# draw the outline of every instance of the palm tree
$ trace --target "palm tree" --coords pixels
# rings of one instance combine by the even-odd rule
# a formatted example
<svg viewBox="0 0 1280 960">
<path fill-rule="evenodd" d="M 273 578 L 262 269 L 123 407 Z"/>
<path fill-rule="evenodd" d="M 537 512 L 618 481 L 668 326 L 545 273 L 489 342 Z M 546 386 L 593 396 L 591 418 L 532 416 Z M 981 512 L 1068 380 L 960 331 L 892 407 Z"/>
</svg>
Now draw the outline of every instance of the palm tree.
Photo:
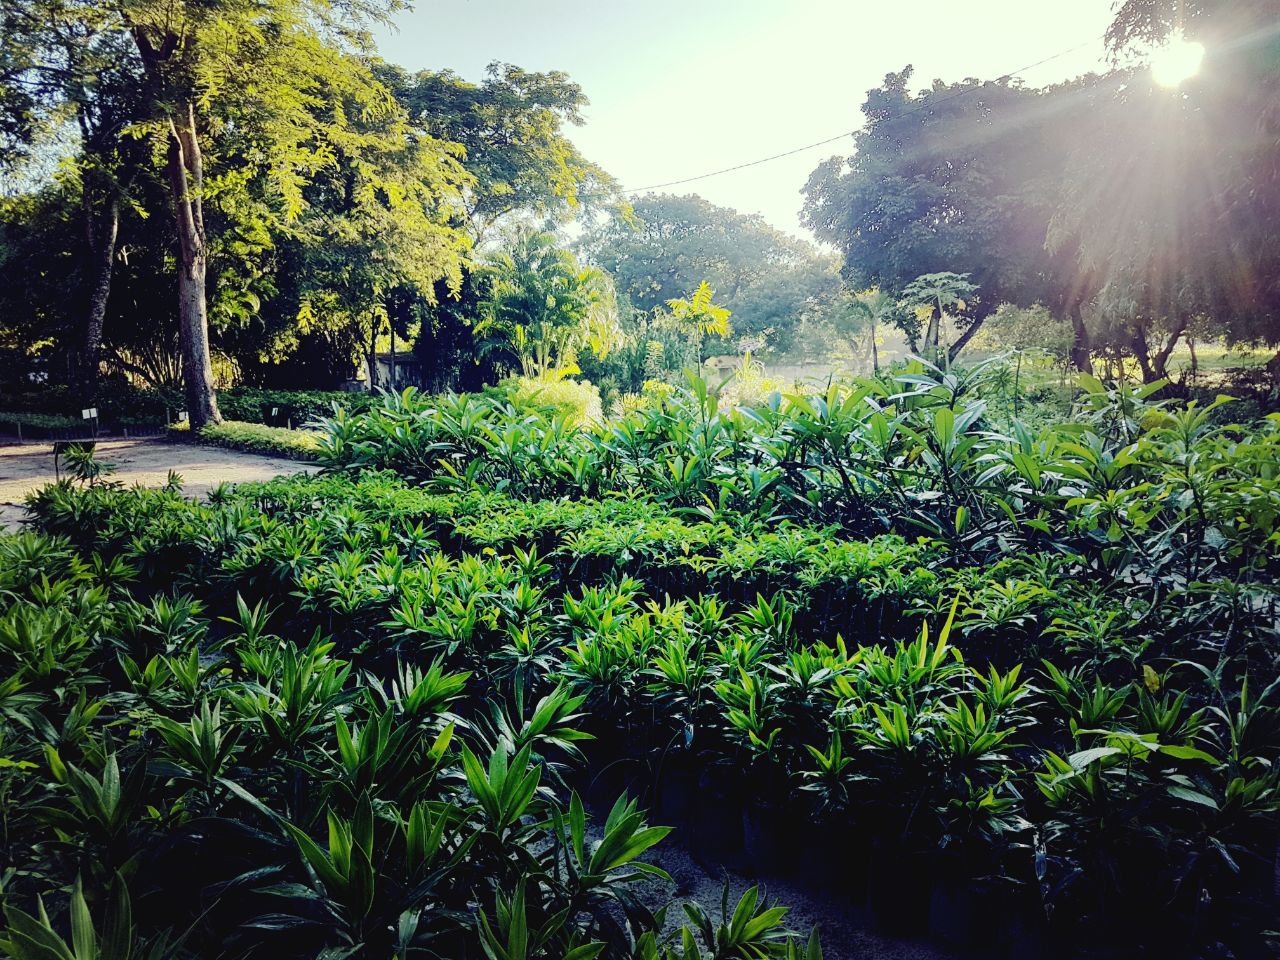
<svg viewBox="0 0 1280 960">
<path fill-rule="evenodd" d="M 699 364 L 704 363 L 703 346 L 706 336 L 714 334 L 723 338 L 728 337 L 730 330 L 728 320 L 732 311 L 713 302 L 714 289 L 704 279 L 689 299 L 676 298 L 667 301 L 667 306 L 671 309 L 673 317 L 685 328 L 697 347 Z"/>
<path fill-rule="evenodd" d="M 957 307 L 962 311 L 966 306 L 965 299 L 973 294 L 978 288 L 968 280 L 969 275 L 949 272 L 920 275 L 904 288 L 904 297 L 908 303 L 928 309 L 928 321 L 924 345 L 925 352 L 932 354 L 929 359 L 940 360 L 940 337 L 942 324 L 949 308 Z M 945 358 L 948 365 L 952 358 L 949 350 Z"/>
<path fill-rule="evenodd" d="M 494 276 L 494 286 L 485 319 L 477 327 L 478 334 L 490 329 L 501 331 L 520 360 L 523 376 L 537 377 L 577 372 L 576 355 L 585 345 L 601 356 L 616 346 L 620 333 L 612 284 L 607 274 L 595 267 L 581 267 L 571 253 L 559 246 L 554 234 L 521 229 L 508 248 L 495 256 L 489 268 Z"/>
</svg>

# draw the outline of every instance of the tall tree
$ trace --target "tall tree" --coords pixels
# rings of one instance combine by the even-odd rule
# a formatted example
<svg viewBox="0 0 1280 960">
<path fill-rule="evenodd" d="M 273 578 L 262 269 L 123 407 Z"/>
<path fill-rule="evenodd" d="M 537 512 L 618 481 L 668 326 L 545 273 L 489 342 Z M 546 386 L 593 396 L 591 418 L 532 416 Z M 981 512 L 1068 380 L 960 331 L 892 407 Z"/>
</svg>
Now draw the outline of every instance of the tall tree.
<svg viewBox="0 0 1280 960">
<path fill-rule="evenodd" d="M 112 28 L 116 21 L 108 9 L 83 6 L 74 1 L 0 0 L 0 168 L 13 168 L 42 150 L 69 150 L 62 163 L 61 188 L 76 201 L 79 212 L 83 267 L 78 273 L 78 341 L 74 355 L 74 373 L 86 405 L 93 402 L 99 375 L 103 330 L 116 255 L 122 205 L 130 201 L 130 187 L 145 162 L 146 145 L 130 135 L 144 108 L 139 90 L 140 67 L 127 38 Z"/>
<path fill-rule="evenodd" d="M 967 276 L 948 271 L 919 276 L 903 288 L 904 303 L 908 308 L 915 307 L 926 322 L 922 347 L 931 359 L 949 363 L 960 348 L 943 340 L 946 319 L 963 317 L 969 301 L 978 289 Z M 970 319 L 961 338 L 966 341 L 970 338 L 977 323 Z M 911 336 L 913 350 L 918 348 L 917 337 Z"/>
<path fill-rule="evenodd" d="M 1173 348 L 1196 325 L 1235 342 L 1280 343 L 1280 236 L 1273 227 L 1280 217 L 1280 40 L 1275 28 L 1275 5 L 1267 0 L 1234 0 L 1228 3 L 1199 0 L 1127 0 L 1119 6 L 1106 40 L 1122 70 L 1091 93 L 1090 106 L 1076 130 L 1049 235 L 1050 242 L 1073 251 L 1077 272 L 1097 289 L 1095 329 L 1100 338 L 1136 358 L 1145 380 L 1164 378 Z M 1171 90 L 1158 86 L 1141 62 L 1146 50 L 1177 36 L 1204 43 L 1207 53 L 1200 73 Z"/>
<path fill-rule="evenodd" d="M 59 381 L 61 372 L 69 373 L 74 360 L 63 348 L 79 340 L 79 317 L 67 308 L 68 291 L 82 289 L 83 250 L 79 207 L 57 187 L 0 199 L 0 347 L 3 351 L 0 373 L 6 392 L 27 390 L 35 380 Z"/>
<path fill-rule="evenodd" d="M 673 319 L 687 334 L 695 346 L 697 357 L 700 363 L 705 360 L 705 343 L 709 336 L 728 337 L 730 333 L 729 319 L 733 311 L 715 302 L 715 290 L 705 279 L 688 298 L 673 298 L 667 301 Z"/>
<path fill-rule="evenodd" d="M 490 331 L 505 340 L 516 356 L 526 377 L 555 377 L 578 372 L 578 352 L 588 348 L 600 357 L 616 347 L 620 338 L 612 280 L 598 268 L 581 266 L 571 252 L 560 247 L 554 234 L 522 228 L 516 230 L 509 245 L 492 257 L 489 269 L 493 279 L 480 333 Z"/>
<path fill-rule="evenodd" d="M 219 419 L 212 379 L 206 282 L 210 258 L 206 223 L 206 177 L 205 146 L 220 121 L 219 108 L 225 100 L 236 104 L 241 115 L 254 117 L 272 145 L 262 166 L 270 172 L 286 217 L 298 216 L 304 205 L 301 188 L 329 159 L 308 137 L 315 118 L 311 97 L 325 71 L 350 69 L 351 60 L 330 55 L 334 41 L 364 45 L 363 25 L 385 14 L 388 8 L 375 3 L 322 0 L 273 0 L 248 6 L 233 0 L 158 2 L 145 1 L 115 8 L 122 27 L 134 41 L 142 61 L 154 128 L 164 145 L 164 166 L 170 190 L 177 245 L 178 314 L 188 408 L 194 428 Z"/>
<path fill-rule="evenodd" d="M 439 292 L 454 297 L 460 289 L 465 256 L 470 246 L 467 236 L 455 226 L 463 200 L 462 191 L 473 182 L 453 157 L 453 148 L 415 130 L 403 108 L 382 84 L 360 69 L 328 71 L 317 92 L 324 114 L 313 135 L 326 146 L 327 159 L 302 188 L 300 210 L 281 244 L 292 271 L 286 301 L 295 307 L 300 324 L 284 326 L 281 338 L 292 338 L 301 330 L 325 329 L 332 343 L 347 344 L 347 355 L 361 358 L 368 367 L 370 386 L 376 386 L 376 355 L 385 336 L 405 338 L 414 330 L 421 307 L 431 306 Z"/>
<path fill-rule="evenodd" d="M 511 64 L 492 63 L 480 84 L 468 82 L 450 70 L 410 73 L 396 66 L 380 65 L 377 72 L 409 112 L 411 120 L 433 138 L 458 144 L 463 148 L 462 163 L 473 178 L 465 193 L 464 222 L 477 247 L 496 236 L 496 229 L 511 215 L 519 213 L 543 220 L 564 221 L 578 213 L 610 208 L 625 212 L 617 182 L 599 166 L 586 159 L 564 132 L 566 127 L 582 125 L 582 109 L 589 104 L 581 88 L 562 72 L 533 73 Z"/>
<path fill-rule="evenodd" d="M 862 107 L 866 123 L 855 135 L 852 155 L 828 159 L 813 172 L 806 187 L 802 219 L 817 236 L 843 252 L 845 276 L 856 286 L 876 286 L 898 296 L 918 276 L 948 272 L 966 273 L 980 290 L 947 354 L 953 360 L 979 328 L 983 319 L 1003 301 L 1029 304 L 1040 300 L 1059 306 L 1067 294 L 1057 286 L 1045 240 L 1053 199 L 1045 190 L 1060 174 L 1058 125 L 1071 120 L 1075 85 L 1036 90 L 1007 81 L 945 83 L 938 81 L 920 93 L 911 92 L 912 67 L 887 75 L 881 88 L 870 90 Z"/>
<path fill-rule="evenodd" d="M 878 338 L 880 330 L 886 326 L 894 326 L 904 330 L 908 329 L 907 311 L 892 294 L 879 288 L 870 288 L 856 293 L 846 293 L 835 310 L 830 312 L 831 322 L 837 334 L 854 348 L 855 352 L 863 352 L 869 357 L 872 374 L 878 374 L 880 370 Z"/>
</svg>

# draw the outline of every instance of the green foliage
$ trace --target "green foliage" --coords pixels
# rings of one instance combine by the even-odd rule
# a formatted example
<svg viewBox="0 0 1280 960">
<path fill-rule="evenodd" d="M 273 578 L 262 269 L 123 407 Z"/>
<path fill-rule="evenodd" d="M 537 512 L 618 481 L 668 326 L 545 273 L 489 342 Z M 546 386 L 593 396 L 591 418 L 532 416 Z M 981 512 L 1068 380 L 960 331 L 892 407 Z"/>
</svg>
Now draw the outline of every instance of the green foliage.
<svg viewBox="0 0 1280 960">
<path fill-rule="evenodd" d="M 852 152 L 823 162 L 809 177 L 803 219 L 819 238 L 839 248 L 849 280 L 899 293 L 919 274 L 953 271 L 969 275 L 982 295 L 958 325 L 951 356 L 1000 304 L 1042 305 L 1071 330 L 1070 357 L 1079 370 L 1090 370 L 1091 356 L 1133 359 L 1147 383 L 1167 376 L 1170 354 L 1181 341 L 1278 342 L 1276 291 L 1246 278 L 1272 275 L 1279 251 L 1268 228 L 1280 198 L 1274 176 L 1280 118 L 1273 106 L 1279 78 L 1274 37 L 1265 34 L 1265 3 L 1180 4 L 1134 0 L 1119 4 L 1107 37 L 1116 69 L 1044 87 L 1031 87 L 1009 77 L 942 82 L 915 92 L 910 68 L 889 75 L 861 104 L 868 121 L 855 135 Z M 1239 57 L 1222 56 L 1221 73 L 1212 68 L 1173 91 L 1154 84 L 1144 61 L 1175 32 L 1215 50 L 1241 49 Z"/>
<path fill-rule="evenodd" d="M 80 419 L 65 415 L 27 412 L 0 412 L 0 423 L 42 428 L 49 430 L 54 429 L 70 429 L 82 426 Z"/>
<path fill-rule="evenodd" d="M 572 254 L 558 245 L 555 235 L 520 228 L 491 264 L 492 286 L 477 333 L 489 338 L 497 337 L 515 356 L 525 378 L 556 379 L 579 372 L 578 355 L 588 351 L 602 358 L 621 341 L 611 279 L 599 269 L 580 266 Z"/>
<path fill-rule="evenodd" d="M 1053 178 L 1074 135 L 1065 112 L 1071 110 L 1085 80 L 1045 89 L 1023 86 L 1012 80 L 939 82 L 918 93 L 912 91 L 912 68 L 886 75 L 883 85 L 869 92 L 861 110 L 871 120 L 856 135 L 852 156 L 831 158 L 814 170 L 805 189 L 804 220 L 820 239 L 836 245 L 844 256 L 848 278 L 858 286 L 877 286 L 899 297 L 918 276 L 948 272 L 965 275 L 981 292 L 982 301 L 967 313 L 957 331 L 975 327 L 1001 303 L 1045 303 L 1064 316 L 1072 305 L 1072 276 L 1044 248 L 1050 212 L 1045 208 L 1043 178 Z M 935 330 L 938 335 L 924 346 L 950 341 L 953 359 L 965 339 Z"/>
<path fill-rule="evenodd" d="M 690 337 L 701 361 L 705 349 L 704 344 L 707 337 L 714 336 L 727 339 L 730 333 L 729 318 L 732 311 L 713 302 L 715 290 L 703 279 L 689 298 L 674 298 L 667 301 L 666 306 L 670 308 L 673 319 Z"/>
<path fill-rule="evenodd" d="M 1273 589 L 1275 422 L 1224 429 L 1203 408 L 1162 406 L 1089 386 L 1073 422 L 1003 436 L 984 426 L 984 374 L 914 367 L 889 380 L 725 412 L 698 382 L 626 420 L 573 429 L 544 410 L 505 398 L 389 396 L 365 415 L 339 414 L 327 425 L 326 456 L 343 471 L 218 491 L 203 505 L 177 493 L 62 484 L 32 499 L 37 528 L 68 539 L 16 538 L 0 550 L 0 586 L 11 594 L 0 647 L 25 696 L 69 697 L 40 738 L 15 725 L 4 733 L 13 763 L 50 764 L 56 788 L 20 779 L 16 790 L 54 789 L 66 802 L 53 820 L 112 869 L 186 817 L 247 818 L 274 838 L 236 869 L 262 872 L 238 896 L 269 885 L 273 928 L 335 947 L 455 937 L 498 955 L 538 941 L 553 956 L 631 943 L 656 955 L 801 955 L 756 893 L 712 918 L 706 905 L 690 905 L 688 929 L 667 938 L 634 877 L 655 873 L 634 860 L 664 836 L 623 799 L 591 835 L 583 793 L 610 763 L 706 770 L 722 822 L 757 809 L 810 828 L 813 848 L 859 842 L 937 870 L 991 878 L 1048 909 L 1060 935 L 1144 936 L 1156 916 L 1172 938 L 1194 938 L 1201 922 L 1240 946 L 1259 935 L 1254 913 L 1277 807 Z M 102 682 L 145 718 L 146 736 L 126 743 L 103 731 Z M 844 490 L 865 496 L 871 475 L 898 476 L 872 499 L 895 532 L 869 536 Z M 262 924 L 238 932 L 236 951 L 271 938 Z M 199 902 L 172 923 L 216 924 Z M 784 491 L 813 470 L 809 497 Z M 162 820 L 134 820 L 150 804 Z"/>
<path fill-rule="evenodd" d="M 241 387 L 219 391 L 219 407 L 228 420 L 277 426 L 290 421 L 296 427 L 301 427 L 332 414 L 335 405 L 354 412 L 365 411 L 376 402 L 376 394 L 362 392 L 305 390 L 277 390 Z"/>
<path fill-rule="evenodd" d="M 243 451 L 273 455 L 303 460 L 315 460 L 319 455 L 320 444 L 318 432 L 309 430 L 267 426 L 259 423 L 245 423 L 228 420 L 217 424 L 211 424 L 200 430 L 199 437 L 201 442 Z"/>
<path fill-rule="evenodd" d="M 919 362 L 893 378 L 830 386 L 822 395 L 782 395 L 762 406 L 723 409 L 715 391 L 699 380 L 655 406 L 635 408 L 621 419 L 577 431 L 547 412 L 520 413 L 498 398 L 391 396 L 364 416 L 339 416 L 325 425 L 321 460 L 341 470 L 392 469 L 441 489 L 491 489 L 523 498 L 646 490 L 656 501 L 726 522 L 742 517 L 845 523 L 868 530 L 926 533 L 973 557 L 995 557 L 1015 547 L 1062 550 L 1118 575 L 1178 567 L 1189 581 L 1224 575 L 1257 576 L 1274 541 L 1267 531 L 1274 502 L 1246 491 L 1270 484 L 1267 463 L 1277 437 L 1274 418 L 1253 429 L 1212 426 L 1208 411 L 1193 404 L 1180 414 L 1166 413 L 1135 396 L 1110 398 L 1099 382 L 1089 381 L 1077 421 L 1046 424 L 1035 432 L 1015 421 L 1006 434 L 991 431 L 985 399 L 999 364 L 948 373 Z"/>
<path fill-rule="evenodd" d="M 541 407 L 548 409 L 554 417 L 564 419 L 574 426 L 583 426 L 600 422 L 604 419 L 599 391 L 589 382 L 549 379 L 536 379 L 520 377 L 509 381 L 509 395 L 513 403 L 522 408 Z"/>
<path fill-rule="evenodd" d="M 139 568 L 110 569 L 92 554 L 76 555 L 65 542 L 32 535 L 0 539 L 0 578 L 5 590 L 0 656 L 9 679 L 0 688 L 0 787 L 6 800 L 5 860 L 22 868 L 6 876 L 3 947 L 17 958 L 208 956 L 207 942 L 233 957 L 277 949 L 352 954 L 586 957 L 627 952 L 641 939 L 657 949 L 678 938 L 636 891 L 636 880 L 667 875 L 640 860 L 670 829 L 650 825 L 634 800 L 619 798 L 596 831 L 580 795 L 547 789 L 547 757 L 585 739 L 576 697 L 560 686 L 541 698 L 529 717 L 488 743 L 484 711 L 495 697 L 514 696 L 509 717 L 521 717 L 522 696 L 475 656 L 484 677 L 447 668 L 440 659 L 420 670 L 416 646 L 393 658 L 384 684 L 378 659 L 317 635 L 305 646 L 281 639 L 308 618 L 309 604 L 278 595 L 274 610 L 241 597 L 275 561 L 251 573 L 252 555 L 286 557 L 306 520 L 256 526 L 236 494 L 217 494 L 214 507 L 183 500 L 176 493 L 92 486 L 60 493 L 110 504 L 100 543 L 117 558 L 161 533 L 202 538 L 240 524 L 218 573 L 198 584 L 196 567 L 167 566 L 153 579 Z M 452 590 L 483 570 L 500 596 L 503 583 L 529 585 L 547 572 L 530 554 L 504 561 L 431 559 Z M 307 490 L 280 481 L 258 490 L 302 510 L 340 489 L 323 477 Z M 357 551 L 380 536 L 335 499 L 321 511 L 327 521 L 345 511 L 355 521 L 346 543 Z M 226 616 L 205 618 L 201 605 L 168 590 L 177 574 Z M 327 561 L 318 553 L 289 582 L 310 592 Z M 148 527 L 145 539 L 122 538 L 118 523 Z M 214 553 L 197 551 L 186 562 L 203 565 Z M 541 669 L 524 682 L 545 685 L 550 676 Z M 386 480 L 369 503 L 385 503 Z"/>
<path fill-rule="evenodd" d="M 1074 335 L 1069 322 L 1056 317 L 1042 305 L 1023 308 L 1003 303 L 986 321 L 974 345 L 986 345 L 999 350 L 1011 349 L 1026 352 L 1042 352 L 1061 365 L 1069 361 L 1071 348 L 1074 343 Z"/>
<path fill-rule="evenodd" d="M 853 347 L 855 355 L 870 356 L 870 371 L 878 376 L 880 370 L 878 342 L 881 330 L 888 326 L 906 328 L 909 322 L 896 298 L 886 290 L 871 288 L 845 298 L 831 313 L 830 321 L 837 336 Z"/>
<path fill-rule="evenodd" d="M 581 88 L 560 71 L 534 73 L 510 64 L 491 64 L 483 82 L 471 84 L 450 71 L 423 71 L 410 75 L 396 67 L 378 66 L 379 76 L 396 95 L 413 120 L 437 140 L 460 144 L 465 150 L 464 165 L 475 181 L 474 192 L 465 212 L 467 228 L 478 243 L 509 215 L 519 211 L 541 218 L 567 219 L 580 212 L 618 204 L 616 183 L 604 170 L 584 158 L 563 129 L 568 125 L 581 125 L 587 100 Z"/>
</svg>

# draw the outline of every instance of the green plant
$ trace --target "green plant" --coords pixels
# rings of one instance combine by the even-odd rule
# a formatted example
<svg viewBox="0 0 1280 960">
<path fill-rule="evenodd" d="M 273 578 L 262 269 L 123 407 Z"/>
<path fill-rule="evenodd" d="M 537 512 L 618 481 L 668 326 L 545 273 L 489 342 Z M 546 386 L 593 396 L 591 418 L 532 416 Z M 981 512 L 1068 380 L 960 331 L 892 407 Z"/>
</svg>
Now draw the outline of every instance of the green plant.
<svg viewBox="0 0 1280 960">
<path fill-rule="evenodd" d="M 201 441 L 210 444 L 248 452 L 269 454 L 304 460 L 318 459 L 319 451 L 319 438 L 313 430 L 293 429 L 227 420 L 217 424 L 211 424 L 201 429 L 199 436 Z"/>
</svg>

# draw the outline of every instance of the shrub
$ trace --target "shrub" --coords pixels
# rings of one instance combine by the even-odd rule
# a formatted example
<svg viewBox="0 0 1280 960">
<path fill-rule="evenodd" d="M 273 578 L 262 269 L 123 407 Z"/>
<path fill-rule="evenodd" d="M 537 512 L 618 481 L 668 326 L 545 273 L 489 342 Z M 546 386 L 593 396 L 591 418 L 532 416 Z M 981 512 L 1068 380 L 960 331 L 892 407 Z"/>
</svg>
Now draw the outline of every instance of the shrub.
<svg viewBox="0 0 1280 960">
<path fill-rule="evenodd" d="M 641 494 L 603 499 L 522 499 L 484 488 L 432 493 L 387 473 L 290 478 L 214 492 L 208 505 L 185 500 L 175 490 L 123 490 L 101 481 L 44 490 L 31 504 L 44 540 L 28 535 L 0 547 L 0 582 L 14 597 L 0 613 L 0 665 L 15 664 L 34 691 L 123 682 L 99 644 L 110 642 L 128 685 L 112 690 L 114 708 L 202 732 L 203 763 L 215 762 L 218 726 L 243 757 L 211 773 L 176 767 L 178 726 L 127 741 L 121 751 L 167 774 L 146 789 L 192 790 L 180 809 L 232 816 L 246 789 L 302 829 L 332 822 L 287 784 L 330 778 L 316 794 L 349 826 L 363 790 L 376 811 L 422 791 L 459 826 L 458 794 L 434 793 L 433 763 L 407 745 L 460 716 L 455 733 L 478 758 L 507 744 L 506 763 L 531 742 L 544 783 L 579 783 L 623 760 L 629 770 L 704 771 L 705 799 L 696 800 L 725 823 L 766 810 L 783 823 L 811 825 L 814 850 L 860 842 L 882 867 L 909 857 L 917 876 L 892 874 L 903 896 L 935 876 L 999 877 L 1001 904 L 1028 899 L 1062 931 L 1123 927 L 1190 935 L 1198 909 L 1206 928 L 1239 939 L 1249 924 L 1249 900 L 1269 890 L 1279 760 L 1280 685 L 1274 684 L 1275 615 L 1247 585 L 1206 584 L 1170 599 L 1117 579 L 1076 555 L 1013 550 L 991 565 L 937 542 L 891 536 L 845 540 L 839 528 L 713 518 Z M 282 700 L 323 661 L 348 678 L 330 707 L 297 713 Z M 110 850 L 163 841 L 164 821 L 147 820 Z M 132 591 L 99 613 L 91 584 L 103 577 Z M 485 763 L 465 762 L 439 779 L 478 784 Z M 40 757 L 28 727 L 16 727 L 17 763 Z M 42 571 L 83 585 L 92 596 L 41 578 Z M 529 836 L 513 823 L 489 831 L 509 839 Z"/>
<path fill-rule="evenodd" d="M 720 395 L 720 402 L 725 407 L 744 406 L 754 407 L 766 404 L 772 394 L 781 392 L 785 386 L 780 379 L 768 376 L 762 364 L 752 359 L 749 351 L 734 369 L 733 377 L 724 385 Z"/>
<path fill-rule="evenodd" d="M 4 411 L 0 413 L 0 424 L 11 424 L 50 430 L 76 428 L 82 426 L 82 418 L 66 415 L 19 411 L 20 412 Z"/>
<path fill-rule="evenodd" d="M 1213 417 L 1226 403 L 1177 406 L 1150 402 L 1153 387 L 1113 389 L 1087 377 L 1072 420 L 1032 426 L 1014 421 L 1005 434 L 995 429 L 983 394 L 994 368 L 948 372 L 917 363 L 890 378 L 829 385 L 819 394 L 771 395 L 766 404 L 731 408 L 702 380 L 612 422 L 576 427 L 550 410 L 489 396 L 424 397 L 412 391 L 386 398 L 366 414 L 337 417 L 324 424 L 321 460 L 336 470 L 390 469 L 439 489 L 488 489 L 523 498 L 627 496 L 639 489 L 669 507 L 724 519 L 792 520 L 818 526 L 834 523 L 861 537 L 881 532 L 931 536 L 972 560 L 994 560 L 1011 552 L 1049 548 L 1081 556 L 1117 577 L 1149 576 L 1176 565 L 1188 583 L 1232 570 L 1251 580 L 1276 571 L 1274 525 L 1280 514 L 1280 486 L 1272 472 L 1280 449 L 1280 416 L 1246 425 L 1219 425 Z"/>
<path fill-rule="evenodd" d="M 319 451 L 319 434 L 311 430 L 291 429 L 228 420 L 218 424 L 210 424 L 200 431 L 200 442 L 248 452 L 274 455 L 301 460 L 315 460 Z"/>
<path fill-rule="evenodd" d="M 508 387 L 510 399 L 518 406 L 535 407 L 549 411 L 552 416 L 567 418 L 573 425 L 580 426 L 600 423 L 603 419 L 602 401 L 599 392 L 592 383 L 585 381 L 517 377 L 506 381 L 504 385 Z"/>
<path fill-rule="evenodd" d="M 0 538 L 0 748 L 0 784 L 6 801 L 4 923 L 0 947 L 34 956 L 256 957 L 263 956 L 673 958 L 669 944 L 733 944 L 735 956 L 817 958 L 816 937 L 803 949 L 752 889 L 717 921 L 691 903 L 692 929 L 664 930 L 663 887 L 637 887 L 644 877 L 671 884 L 663 870 L 640 860 L 669 834 L 625 795 L 592 812 L 568 781 L 584 759 L 583 697 L 546 673 L 543 658 L 529 664 L 460 640 L 487 637 L 491 605 L 477 631 L 449 603 L 503 595 L 536 621 L 544 572 L 533 555 L 444 558 L 411 527 L 375 523 L 341 496 L 355 492 L 346 480 L 322 479 L 215 493 L 209 506 L 183 500 L 177 492 L 62 483 L 41 492 L 38 516 L 96 540 L 105 553 L 77 552 L 69 540 L 32 534 Z M 428 639 L 379 626 L 402 595 L 427 616 Z M 267 487 L 306 514 L 286 523 L 244 502 L 250 492 L 265 502 Z M 372 544 L 381 542 L 384 587 L 367 576 Z M 304 621 L 332 618 L 341 635 L 305 629 Z M 379 643 L 353 644 L 350 624 L 357 622 Z M 434 641 L 451 628 L 460 641 L 451 654 Z M 436 579 L 443 605 L 434 604 L 424 571 Z"/>
<path fill-rule="evenodd" d="M 343 391 L 292 391 L 239 387 L 218 391 L 218 401 L 221 413 L 229 420 L 278 426 L 290 423 L 295 427 L 300 427 L 333 414 L 335 406 L 354 413 L 366 411 L 378 400 L 378 394 Z"/>
<path fill-rule="evenodd" d="M 834 855 L 842 878 L 856 852 L 884 897 L 929 904 L 932 881 L 991 891 L 997 912 L 1023 902 L 1053 932 L 1224 956 L 1264 956 L 1280 787 L 1280 682 L 1276 681 L 1280 417 L 1249 426 L 1219 427 L 1214 407 L 1158 405 L 1139 392 L 1089 383 L 1072 421 L 999 433 L 988 418 L 979 377 L 915 366 L 886 381 L 866 381 L 731 410 L 701 381 L 612 423 L 576 427 L 506 390 L 483 396 L 386 395 L 368 413 L 335 415 L 320 441 L 332 473 L 213 491 L 205 505 L 168 491 L 126 490 L 86 473 L 31 498 L 38 538 L 0 546 L 0 661 L 49 706 L 38 722 L 8 725 L 15 818 L 39 817 L 66 793 L 20 764 L 70 762 L 100 781 L 129 779 L 103 767 L 107 747 L 75 742 L 78 687 L 111 703 L 101 723 L 160 718 L 120 748 L 139 771 L 129 791 L 173 791 L 136 800 L 159 813 L 114 834 L 95 824 L 83 847 L 107 859 L 173 839 L 165 829 L 262 813 L 257 829 L 279 816 L 315 873 L 326 872 L 316 840 L 328 824 L 331 846 L 373 829 L 378 851 L 399 851 L 400 799 L 421 796 L 455 852 L 478 830 L 468 879 L 495 870 L 493 890 L 455 876 L 459 900 L 421 918 L 429 926 L 479 909 L 511 919 L 518 890 L 541 898 L 539 918 L 564 903 L 557 884 L 527 874 L 559 841 L 537 831 L 565 816 L 564 788 L 625 778 L 665 799 L 664 776 L 684 785 L 682 822 L 769 837 Z M 234 877 L 262 878 L 289 901 L 323 895 L 310 875 L 281 863 L 270 840 L 200 888 L 253 892 Z M 513 821 L 494 796 L 544 785 L 547 805 Z M 381 905 L 375 923 L 328 935 L 324 946 L 391 926 Z M 44 548 L 61 581 L 54 584 L 30 556 Z M 32 732 L 54 730 L 61 754 L 48 754 Z M 308 689 L 325 695 L 319 712 L 292 701 Z M 45 836 L 27 818 L 10 836 Z M 638 823 L 625 802 L 609 821 Z M 181 725 L 201 748 L 177 748 Z M 577 877 L 568 848 L 552 857 Z"/>
</svg>

